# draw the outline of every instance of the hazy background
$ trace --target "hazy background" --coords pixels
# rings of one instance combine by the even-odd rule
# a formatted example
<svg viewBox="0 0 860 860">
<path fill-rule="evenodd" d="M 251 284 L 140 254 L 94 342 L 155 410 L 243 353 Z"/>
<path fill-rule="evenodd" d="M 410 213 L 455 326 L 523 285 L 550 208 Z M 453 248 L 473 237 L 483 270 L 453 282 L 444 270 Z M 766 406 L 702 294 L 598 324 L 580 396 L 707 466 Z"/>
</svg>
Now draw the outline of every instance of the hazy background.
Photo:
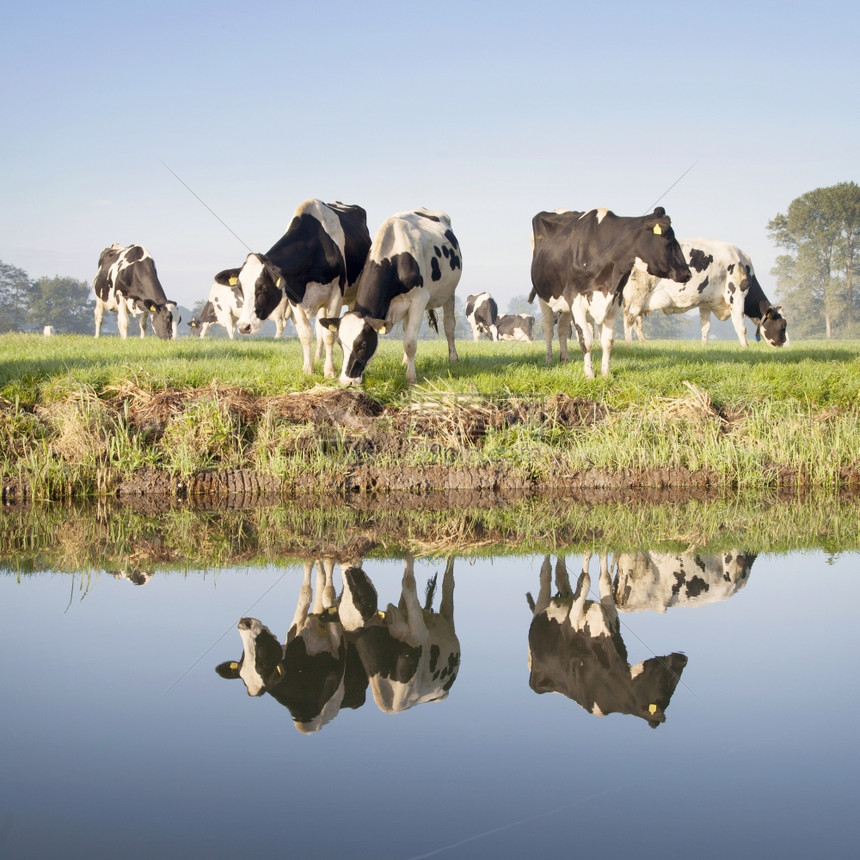
<svg viewBox="0 0 860 860">
<path fill-rule="evenodd" d="M 4 132 L 0 138 L 0 259 L 37 277 L 59 274 L 92 281 L 100 251 L 112 242 L 145 244 L 153 254 L 167 295 L 189 307 L 207 295 L 213 273 L 242 262 L 247 250 L 167 169 L 167 164 L 255 251 L 267 250 L 283 232 L 298 202 L 312 196 L 364 205 L 372 235 L 387 215 L 421 205 L 448 210 L 465 255 L 460 295 L 490 289 L 503 310 L 510 299 L 529 292 L 530 218 L 540 209 L 609 207 L 621 215 L 638 215 L 664 204 L 679 236 L 731 240 L 750 254 L 766 292 L 773 298 L 771 267 L 778 252 L 767 237 L 766 222 L 807 190 L 859 178 L 860 116 L 856 108 L 860 7 L 851 4 L 612 2 L 579 9 L 580 4 L 331 2 L 247 3 L 154 2 L 134 7 L 97 2 L 63 7 L 37 1 L 5 8 L 0 73 Z"/>
</svg>

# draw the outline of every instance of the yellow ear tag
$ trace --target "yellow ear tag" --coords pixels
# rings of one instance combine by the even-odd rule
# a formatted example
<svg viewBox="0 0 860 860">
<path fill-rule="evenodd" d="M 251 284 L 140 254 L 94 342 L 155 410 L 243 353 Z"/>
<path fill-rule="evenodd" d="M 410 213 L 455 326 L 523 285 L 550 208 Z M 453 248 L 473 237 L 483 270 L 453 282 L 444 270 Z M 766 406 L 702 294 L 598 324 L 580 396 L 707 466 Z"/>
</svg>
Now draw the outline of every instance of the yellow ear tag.
<svg viewBox="0 0 860 860">
<path fill-rule="evenodd" d="M 379 618 L 384 620 L 386 616 L 385 612 L 380 610 L 377 613 L 377 614 Z"/>
<path fill-rule="evenodd" d="M 284 671 L 282 665 L 281 667 L 281 663 L 276 666 L 276 672 L 281 676 L 283 676 Z"/>
<path fill-rule="evenodd" d="M 238 282 L 238 278 L 234 276 L 229 278 L 229 285 L 231 286 L 235 286 Z"/>
<path fill-rule="evenodd" d="M 282 277 L 278 277 L 277 282 L 276 280 L 276 285 L 279 289 L 284 287 L 284 280 Z"/>
<path fill-rule="evenodd" d="M 655 704 L 650 704 L 648 709 L 650 714 L 653 715 L 657 712 L 657 705 Z"/>
<path fill-rule="evenodd" d="M 239 665 L 238 662 L 230 662 L 229 666 L 231 670 L 237 670 Z"/>
<path fill-rule="evenodd" d="M 334 332 L 335 332 L 338 330 L 336 325 L 332 325 L 334 324 L 328 326 L 329 331 Z"/>
<path fill-rule="evenodd" d="M 655 224 L 653 228 L 653 233 L 656 235 L 662 235 L 662 230 L 659 224 Z"/>
<path fill-rule="evenodd" d="M 385 335 L 388 331 L 387 327 L 383 325 L 378 329 L 379 334 Z"/>
</svg>

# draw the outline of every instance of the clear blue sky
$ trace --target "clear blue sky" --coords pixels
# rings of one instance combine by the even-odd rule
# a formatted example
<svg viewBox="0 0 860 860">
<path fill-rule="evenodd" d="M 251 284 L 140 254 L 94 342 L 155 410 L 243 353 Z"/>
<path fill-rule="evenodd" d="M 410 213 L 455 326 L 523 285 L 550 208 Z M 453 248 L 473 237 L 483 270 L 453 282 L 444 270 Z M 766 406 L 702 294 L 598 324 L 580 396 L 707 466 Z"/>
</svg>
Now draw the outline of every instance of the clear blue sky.
<svg viewBox="0 0 860 860">
<path fill-rule="evenodd" d="M 370 233 L 391 213 L 422 206 L 447 210 L 463 248 L 462 296 L 489 289 L 504 310 L 510 298 L 529 293 L 530 219 L 539 209 L 608 207 L 620 215 L 641 215 L 661 199 L 679 236 L 731 240 L 750 254 L 771 299 L 776 288 L 769 272 L 778 251 L 767 238 L 766 223 L 799 195 L 814 188 L 860 179 L 859 50 L 860 6 L 851 3 L 739 2 L 442 2 L 182 2 L 56 4 L 34 1 L 7 5 L 3 13 L 0 88 L 4 126 L 0 141 L 0 259 L 36 276 L 61 274 L 92 281 L 100 251 L 112 242 L 145 244 L 153 254 L 167 295 L 189 306 L 207 294 L 214 272 L 242 262 L 247 251 L 161 163 L 166 163 L 255 251 L 267 250 L 284 231 L 297 204 L 310 196 L 361 204 L 367 210 Z"/>
</svg>

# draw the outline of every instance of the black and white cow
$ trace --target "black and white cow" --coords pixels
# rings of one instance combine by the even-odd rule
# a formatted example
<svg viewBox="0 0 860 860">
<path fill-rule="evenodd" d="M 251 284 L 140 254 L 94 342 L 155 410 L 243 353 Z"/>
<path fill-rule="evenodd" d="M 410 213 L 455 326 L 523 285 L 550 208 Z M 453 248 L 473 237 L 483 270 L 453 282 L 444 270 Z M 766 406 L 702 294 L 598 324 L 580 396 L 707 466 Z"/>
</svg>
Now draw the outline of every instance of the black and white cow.
<svg viewBox="0 0 860 860">
<path fill-rule="evenodd" d="M 312 588 L 311 579 L 314 562 L 307 562 L 296 611 L 284 644 L 256 618 L 241 618 L 237 626 L 243 645 L 241 660 L 222 663 L 216 667 L 217 673 L 227 679 L 241 678 L 249 695 L 254 697 L 267 693 L 288 709 L 298 730 L 303 733 L 315 732 L 331 721 L 343 708 L 357 708 L 364 704 L 368 681 L 353 648 L 347 643 L 337 610 L 336 596 L 332 581 L 333 561 L 325 560 L 317 563 L 316 585 Z"/>
<path fill-rule="evenodd" d="M 623 292 L 625 339 L 630 343 L 634 331 L 644 341 L 640 317 L 653 311 L 662 310 L 667 314 L 683 313 L 695 307 L 699 308 L 702 344 L 706 345 L 710 327 L 710 317 L 712 313 L 722 322 L 730 317 L 742 347 L 748 347 L 744 318 L 748 317 L 756 324 L 756 338 L 761 337 L 769 346 L 780 347 L 787 343 L 786 324 L 779 307 L 771 304 L 757 280 L 751 260 L 743 251 L 729 243 L 702 238 L 678 241 L 692 273 L 692 279 L 684 284 L 650 274 L 640 262 L 635 265 Z"/>
<path fill-rule="evenodd" d="M 224 327 L 230 339 L 233 339 L 236 325 L 240 317 L 243 303 L 242 290 L 238 283 L 239 269 L 230 269 L 219 273 L 210 289 L 207 301 L 198 317 L 192 319 L 187 325 L 202 339 L 212 324 L 218 324 Z M 291 306 L 285 295 L 282 300 L 269 317 L 275 324 L 276 329 L 275 338 L 280 337 L 283 333 L 285 326 L 291 315 Z"/>
<path fill-rule="evenodd" d="M 528 314 L 520 313 L 521 314 L 501 315 L 498 319 L 498 332 L 499 340 L 514 340 L 524 342 L 532 342 L 533 338 L 534 317 Z"/>
<path fill-rule="evenodd" d="M 444 329 L 448 345 L 449 361 L 458 361 L 454 340 L 455 323 L 454 293 L 462 272 L 462 260 L 459 244 L 452 230 L 449 216 L 444 212 L 419 209 L 394 215 L 385 221 L 374 238 L 367 260 L 358 282 L 354 308 L 340 319 L 332 318 L 323 321 L 324 325 L 337 332 L 344 354 L 340 382 L 346 385 L 361 385 L 364 372 L 378 345 L 378 334 L 384 334 L 402 319 L 404 332 L 403 339 L 407 383 L 414 384 L 417 380 L 414 361 L 418 334 L 424 312 L 442 306 L 444 314 Z M 431 324 L 435 324 L 435 314 L 431 314 Z"/>
<path fill-rule="evenodd" d="M 158 278 L 154 261 L 147 249 L 139 245 L 123 246 L 116 243 L 102 251 L 99 257 L 98 270 L 93 283 L 96 302 L 94 311 L 95 337 L 99 337 L 105 311 L 116 312 L 119 334 L 122 339 L 127 339 L 130 316 L 139 317 L 140 335 L 144 337 L 150 317 L 154 331 L 162 339 L 176 339 L 179 320 L 176 303 L 167 299 Z"/>
<path fill-rule="evenodd" d="M 460 660 L 460 645 L 454 629 L 454 592 L 453 557 L 448 559 L 443 578 L 439 612 L 431 611 L 436 584 L 436 575 L 430 581 L 424 606 L 419 602 L 414 572 L 414 560 L 409 556 L 405 561 L 399 603 L 380 611 L 376 589 L 364 570 L 354 565 L 343 571 L 343 588 L 339 608 L 340 616 L 348 640 L 354 644 L 363 665 L 376 704 L 384 713 L 398 713 L 423 703 L 440 701 L 446 698 L 457 676 Z"/>
<path fill-rule="evenodd" d="M 619 610 L 628 612 L 653 611 L 662 613 L 672 607 L 696 607 L 725 600 L 734 595 L 747 584 L 756 555 L 734 550 L 717 553 L 691 552 L 675 553 L 652 550 L 640 550 L 635 552 L 616 554 L 616 573 L 614 585 L 615 602 Z"/>
<path fill-rule="evenodd" d="M 529 631 L 529 651 L 530 687 L 537 693 L 555 692 L 565 695 L 596 716 L 620 713 L 641 717 L 654 729 L 665 721 L 665 713 L 688 659 L 680 653 L 651 658 L 632 666 L 628 662 L 627 650 L 620 633 L 620 627 L 606 555 L 600 555 L 599 601 L 587 599 L 591 584 L 589 568 L 592 553 L 586 552 L 575 592 L 571 589 L 564 558 L 558 557 L 555 570 L 555 589 L 552 588 L 552 566 L 549 556 L 545 557 L 540 574 L 540 587 L 537 600 L 528 597 L 533 616 Z"/>
<path fill-rule="evenodd" d="M 248 334 L 258 331 L 264 320 L 269 318 L 285 297 L 293 303 L 293 318 L 303 351 L 303 372 L 313 373 L 311 346 L 313 334 L 309 319 L 313 315 L 330 317 L 339 315 L 343 305 L 351 303 L 354 285 L 364 265 L 371 242 L 366 223 L 366 211 L 359 206 L 311 199 L 299 205 L 285 234 L 264 254 L 249 254 L 238 275 L 244 301 L 238 323 L 239 333 Z M 333 357 L 334 334 L 326 329 L 321 331 L 325 346 L 325 377 L 335 377 Z"/>
<path fill-rule="evenodd" d="M 466 316 L 472 331 L 474 340 L 479 340 L 482 334 L 487 335 L 494 341 L 499 340 L 498 321 L 499 316 L 497 304 L 487 291 L 476 295 L 468 295 L 465 310 Z"/>
<path fill-rule="evenodd" d="M 562 210 L 538 213 L 533 219 L 533 253 L 531 274 L 534 290 L 540 301 L 545 339 L 551 356 L 553 311 L 559 313 L 559 338 L 561 361 L 567 361 L 567 343 L 563 333 L 562 318 L 571 316 L 584 357 L 585 377 L 594 378 L 591 356 L 593 336 L 587 315 L 601 328 L 601 375 L 608 376 L 615 318 L 621 308 L 622 292 L 636 260 L 641 259 L 652 275 L 687 282 L 691 275 L 663 207 L 657 207 L 652 215 L 637 217 L 620 217 L 605 209 L 596 209 L 584 212 Z"/>
</svg>

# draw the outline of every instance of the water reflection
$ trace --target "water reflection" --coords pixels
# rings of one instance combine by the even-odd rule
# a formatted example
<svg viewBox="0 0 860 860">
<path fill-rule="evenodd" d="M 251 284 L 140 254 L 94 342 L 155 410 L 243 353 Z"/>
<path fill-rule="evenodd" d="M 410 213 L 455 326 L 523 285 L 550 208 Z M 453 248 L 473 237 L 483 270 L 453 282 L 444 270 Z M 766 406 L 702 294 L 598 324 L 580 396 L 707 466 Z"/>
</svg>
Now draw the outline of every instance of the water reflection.
<svg viewBox="0 0 860 860">
<path fill-rule="evenodd" d="M 661 657 L 654 657 L 632 666 L 628 663 L 627 650 L 620 632 L 620 623 L 607 555 L 602 552 L 599 557 L 599 600 L 588 599 L 591 586 L 589 570 L 592 552 L 583 553 L 582 567 L 575 590 L 571 588 L 565 556 L 558 556 L 555 566 L 555 594 L 552 589 L 552 565 L 550 556 L 545 556 L 540 571 L 540 586 L 536 600 L 527 595 L 534 616 L 529 629 L 529 685 L 537 693 L 555 692 L 563 694 L 597 716 L 619 713 L 641 717 L 654 729 L 666 720 L 665 713 L 688 659 L 684 654 L 677 652 Z"/>
<path fill-rule="evenodd" d="M 747 584 L 756 555 L 734 550 L 718 553 L 693 552 L 677 553 L 642 550 L 633 553 L 620 553 L 615 556 L 617 571 L 614 586 L 614 595 L 617 606 L 624 611 L 648 611 L 665 612 L 667 608 L 679 606 L 699 606 L 728 599 Z"/>
<path fill-rule="evenodd" d="M 386 713 L 397 713 L 423 703 L 444 700 L 456 678 L 460 659 L 460 646 L 453 626 L 454 559 L 449 557 L 444 571 L 438 613 L 432 608 L 437 587 L 438 572 L 428 581 L 423 606 L 418 596 L 413 557 L 406 557 L 398 604 L 389 603 L 384 610 L 380 609 L 377 589 L 359 562 L 353 562 L 342 569 L 343 593 L 337 598 L 333 580 L 334 560 L 305 561 L 297 609 L 283 645 L 267 626 L 255 618 L 241 618 L 237 626 L 244 650 L 240 659 L 219 664 L 215 669 L 222 678 L 242 680 L 250 697 L 267 693 L 288 709 L 298 730 L 304 733 L 319 731 L 343 709 L 363 706 L 368 686 L 379 709 Z M 318 572 L 312 585 L 314 567 Z"/>
</svg>

